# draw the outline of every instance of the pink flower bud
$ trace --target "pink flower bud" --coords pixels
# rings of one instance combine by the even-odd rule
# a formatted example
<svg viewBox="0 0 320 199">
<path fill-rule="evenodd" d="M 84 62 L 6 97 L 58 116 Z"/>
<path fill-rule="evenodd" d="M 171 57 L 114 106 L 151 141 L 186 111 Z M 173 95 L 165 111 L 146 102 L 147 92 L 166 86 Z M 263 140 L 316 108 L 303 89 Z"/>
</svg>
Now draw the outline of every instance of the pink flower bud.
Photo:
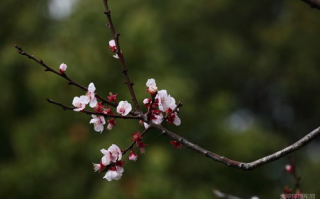
<svg viewBox="0 0 320 199">
<path fill-rule="evenodd" d="M 63 63 L 62 63 L 59 68 L 60 73 L 63 74 L 64 74 L 67 68 L 67 65 Z"/>
<path fill-rule="evenodd" d="M 293 165 L 289 165 L 291 164 L 285 166 L 286 173 L 287 171 L 287 173 L 291 173 L 295 170 L 294 169 Z"/>
<path fill-rule="evenodd" d="M 138 157 L 138 155 L 133 152 L 135 151 L 131 150 L 129 156 L 129 160 L 134 161 L 136 161 Z"/>
</svg>

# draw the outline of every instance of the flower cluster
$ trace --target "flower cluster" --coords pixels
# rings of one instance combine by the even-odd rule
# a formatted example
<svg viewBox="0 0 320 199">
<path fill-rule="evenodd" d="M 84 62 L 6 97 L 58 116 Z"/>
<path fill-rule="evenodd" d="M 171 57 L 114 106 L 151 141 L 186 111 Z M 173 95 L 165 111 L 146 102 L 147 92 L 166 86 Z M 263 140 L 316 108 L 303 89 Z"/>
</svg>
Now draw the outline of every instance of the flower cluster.
<svg viewBox="0 0 320 199">
<path fill-rule="evenodd" d="M 144 105 L 147 107 L 150 112 L 151 110 L 150 118 L 149 118 L 153 123 L 157 124 L 161 124 L 165 118 L 169 125 L 172 123 L 176 125 L 177 126 L 181 124 L 181 120 L 178 116 L 177 111 L 178 111 L 175 99 L 171 96 L 168 94 L 166 90 L 158 90 L 156 83 L 154 79 L 148 79 L 147 83 L 146 84 L 147 88 L 147 92 L 151 94 L 152 98 L 147 98 L 143 100 Z M 150 125 L 145 123 L 144 124 L 146 128 Z M 163 113 L 167 113 L 165 117 L 164 118 Z"/>
<path fill-rule="evenodd" d="M 107 181 L 118 180 L 121 178 L 124 168 L 123 170 L 124 161 L 121 161 L 122 155 L 122 153 L 120 149 L 117 145 L 113 144 L 107 149 L 109 150 L 101 149 L 101 153 L 104 155 L 101 159 L 100 163 L 98 164 L 93 163 L 93 165 L 95 172 L 100 171 L 98 172 L 105 171 L 107 172 L 103 178 L 109 180 Z"/>
<path fill-rule="evenodd" d="M 92 118 L 89 123 L 94 125 L 94 130 L 101 133 L 104 129 L 104 125 L 107 123 L 107 129 L 110 130 L 116 125 L 116 120 L 111 116 L 115 114 L 111 111 L 111 107 L 106 108 L 102 103 L 97 101 L 97 99 L 95 95 L 95 91 L 96 89 L 94 84 L 90 83 L 88 87 L 88 90 L 86 94 L 79 97 L 78 96 L 74 97 L 73 101 L 72 103 L 75 108 L 74 111 L 83 111 L 89 103 L 89 107 L 93 108 L 96 113 L 101 113 L 109 115 L 112 118 L 106 121 L 104 116 L 100 115 L 92 115 Z M 131 104 L 126 101 L 120 101 L 116 109 L 118 114 L 122 115 L 120 116 L 125 116 L 131 112 L 132 108 Z M 116 102 L 117 94 L 115 94 L 109 93 L 108 100 Z"/>
</svg>

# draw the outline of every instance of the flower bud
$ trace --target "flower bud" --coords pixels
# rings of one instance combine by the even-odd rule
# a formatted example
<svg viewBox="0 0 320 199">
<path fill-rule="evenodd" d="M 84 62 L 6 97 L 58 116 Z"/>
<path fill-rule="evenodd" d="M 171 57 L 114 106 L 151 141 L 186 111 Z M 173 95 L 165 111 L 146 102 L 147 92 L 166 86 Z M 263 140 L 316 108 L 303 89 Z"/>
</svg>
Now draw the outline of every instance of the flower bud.
<svg viewBox="0 0 320 199">
<path fill-rule="evenodd" d="M 64 74 L 67 68 L 67 65 L 63 63 L 62 63 L 59 68 L 60 73 L 63 74 Z"/>
</svg>

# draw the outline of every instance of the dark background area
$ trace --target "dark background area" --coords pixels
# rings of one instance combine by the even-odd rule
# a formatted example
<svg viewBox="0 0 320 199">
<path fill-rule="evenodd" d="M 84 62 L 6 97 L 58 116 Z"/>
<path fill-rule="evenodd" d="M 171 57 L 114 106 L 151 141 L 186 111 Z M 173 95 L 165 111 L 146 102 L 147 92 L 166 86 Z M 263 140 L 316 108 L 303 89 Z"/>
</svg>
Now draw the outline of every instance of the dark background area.
<svg viewBox="0 0 320 199">
<path fill-rule="evenodd" d="M 0 83 L 1 87 L 0 104 L 0 198 L 96 199 L 105 198 L 159 199 L 163 198 L 206 199 L 216 198 L 211 189 L 217 189 L 244 199 L 256 195 L 262 198 L 279 198 L 285 185 L 294 187 L 294 179 L 284 172 L 284 167 L 289 161 L 285 158 L 248 172 L 226 167 L 187 149 L 174 150 L 167 137 L 158 137 L 158 132 L 152 131 L 145 136 L 144 141 L 148 144 L 145 155 L 140 155 L 137 162 L 127 162 L 122 180 L 110 182 L 102 179 L 103 174 L 94 173 L 91 162 L 98 162 L 101 157 L 100 148 L 107 148 L 114 143 L 125 149 L 131 142 L 131 134 L 143 129 L 134 121 L 119 121 L 115 129 L 98 134 L 89 123 L 91 116 L 63 110 L 46 102 L 47 97 L 71 106 L 73 97 L 85 94 L 76 87 L 67 85 L 65 80 L 51 73 L 45 73 L 42 67 L 17 53 L 13 45 L 18 44 L 26 51 L 45 61 L 51 67 L 57 69 L 61 63 L 66 63 L 68 75 L 85 86 L 94 81 L 99 94 L 107 96 L 109 92 L 118 93 L 118 100 L 130 100 L 118 62 L 107 47 L 112 35 L 107 27 L 102 1 L 63 0 L 37 1 L 4 0 L 0 2 Z M 301 1 L 251 0 L 238 1 L 222 0 L 176 0 L 148 1 L 136 0 L 122 1 L 110 0 L 110 7 L 116 29 L 121 33 L 120 40 L 137 96 L 140 102 L 147 97 L 145 82 L 150 78 L 156 78 L 158 89 L 166 89 L 176 100 L 185 103 L 179 114 L 183 124 L 178 127 L 171 125 L 169 129 L 193 142 L 221 155 L 240 161 L 252 161 L 288 146 L 320 125 L 320 55 L 320 11 L 310 7 Z M 298 174 L 302 177 L 301 186 L 304 193 L 320 195 L 319 182 L 320 173 L 319 138 L 292 155 L 297 163 Z"/>
</svg>

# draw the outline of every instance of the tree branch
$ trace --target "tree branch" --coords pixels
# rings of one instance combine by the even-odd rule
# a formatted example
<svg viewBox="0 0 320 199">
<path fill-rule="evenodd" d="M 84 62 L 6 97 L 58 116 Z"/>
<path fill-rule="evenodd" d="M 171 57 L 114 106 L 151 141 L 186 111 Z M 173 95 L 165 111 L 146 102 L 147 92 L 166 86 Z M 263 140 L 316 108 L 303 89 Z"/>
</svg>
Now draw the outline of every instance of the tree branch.
<svg viewBox="0 0 320 199">
<path fill-rule="evenodd" d="M 39 64 L 45 68 L 45 71 L 48 71 L 53 73 L 67 80 L 69 85 L 73 85 L 85 91 L 89 90 L 86 88 L 88 87 L 83 86 L 75 81 L 73 80 L 64 73 L 63 74 L 57 71 L 50 67 L 41 60 L 36 58 L 35 56 L 31 55 L 24 51 L 23 50 L 20 46 L 16 45 L 15 46 L 15 47 L 18 51 L 18 53 L 31 59 Z M 100 99 L 103 103 L 105 103 L 114 107 L 117 107 L 117 104 L 112 102 L 97 94 L 95 94 L 96 98 Z"/>
<path fill-rule="evenodd" d="M 109 114 L 102 113 L 89 111 L 83 110 L 78 112 L 84 113 L 88 115 L 99 115 L 107 117 L 117 118 L 126 119 L 135 119 L 139 120 L 143 119 L 139 116 L 125 116 Z M 71 107 L 64 105 L 63 104 L 47 98 L 47 100 L 48 102 L 59 106 L 62 107 L 63 110 L 72 110 L 72 112 L 75 108 L 76 107 Z"/>
<path fill-rule="evenodd" d="M 113 24 L 111 16 L 111 12 L 108 5 L 108 0 L 103 0 L 104 8 L 105 6 L 105 11 L 104 13 L 106 14 L 108 21 L 108 26 L 112 32 L 113 38 L 116 44 L 116 52 L 119 58 L 122 68 L 122 72 L 124 75 L 125 79 L 125 83 L 127 86 L 129 91 L 136 110 L 136 111 L 141 113 L 140 107 L 136 97 L 135 93 L 133 89 L 133 82 L 131 82 L 128 74 L 128 70 L 126 67 L 123 54 L 120 48 L 119 38 L 120 34 L 116 32 L 115 28 Z"/>
<path fill-rule="evenodd" d="M 244 170 L 251 170 L 268 163 L 272 162 L 289 154 L 301 148 L 316 138 L 320 135 L 320 126 L 293 144 L 279 151 L 267 156 L 263 157 L 252 162 L 248 163 L 241 162 L 229 159 L 223 156 L 221 156 L 205 149 L 195 144 L 190 142 L 184 138 L 166 129 L 160 125 L 155 125 L 157 124 L 151 123 L 152 127 L 157 129 L 161 131 L 162 135 L 166 135 L 172 139 L 181 143 L 188 148 L 197 152 L 215 161 L 226 164 L 228 166 Z"/>
<path fill-rule="evenodd" d="M 318 9 L 320 9 L 320 0 L 301 0 L 304 2 L 310 5 L 310 7 Z"/>
</svg>

